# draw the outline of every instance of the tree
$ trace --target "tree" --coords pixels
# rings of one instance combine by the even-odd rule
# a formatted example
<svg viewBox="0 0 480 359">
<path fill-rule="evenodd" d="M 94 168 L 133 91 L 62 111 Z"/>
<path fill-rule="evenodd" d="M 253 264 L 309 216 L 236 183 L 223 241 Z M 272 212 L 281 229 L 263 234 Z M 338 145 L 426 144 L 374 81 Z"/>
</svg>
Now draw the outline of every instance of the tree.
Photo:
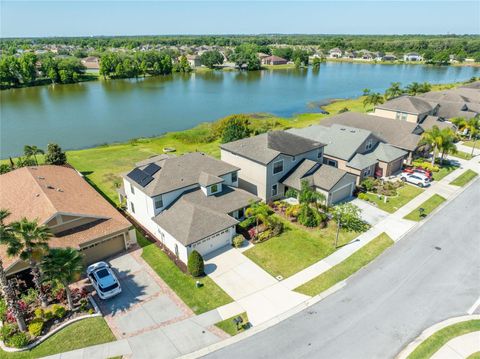
<svg viewBox="0 0 480 359">
<path fill-rule="evenodd" d="M 431 91 L 431 84 L 427 82 L 423 82 L 423 83 L 419 85 L 418 89 L 418 93 L 426 93 L 430 91 Z"/>
<path fill-rule="evenodd" d="M 346 231 L 351 232 L 362 232 L 368 229 L 369 225 L 362 219 L 361 214 L 361 209 L 351 203 L 344 203 L 333 207 L 332 212 L 333 218 L 335 218 L 337 222 L 337 230 L 335 244 L 335 246 L 337 249 L 338 243 L 339 232 L 341 228 Z"/>
<path fill-rule="evenodd" d="M 293 53 L 294 55 L 294 50 L 290 47 L 278 47 L 280 48 L 275 48 L 272 50 L 272 54 L 279 57 L 283 58 L 288 61 L 293 60 L 294 60 Z"/>
<path fill-rule="evenodd" d="M 175 65 L 173 68 L 173 71 L 176 72 L 187 73 L 191 71 L 192 70 L 186 56 L 182 55 L 180 58 L 180 60 Z"/>
<path fill-rule="evenodd" d="M 314 57 L 316 58 L 313 58 L 312 63 L 313 69 L 318 70 L 320 67 L 321 62 L 322 64 L 322 59 L 318 57 Z"/>
<path fill-rule="evenodd" d="M 261 62 L 257 55 L 258 50 L 258 46 L 254 44 L 245 43 L 236 47 L 233 54 L 230 56 L 235 63 L 238 68 L 242 69 L 246 68 L 249 71 L 260 70 L 261 66 Z"/>
<path fill-rule="evenodd" d="M 203 275 L 204 273 L 204 262 L 203 258 L 199 252 L 195 250 L 193 250 L 190 254 L 188 258 L 188 263 L 187 265 L 189 273 L 194 277 L 199 277 Z"/>
<path fill-rule="evenodd" d="M 415 96 L 420 93 L 421 85 L 417 82 L 413 82 L 407 86 L 406 89 L 405 89 L 409 96 Z"/>
<path fill-rule="evenodd" d="M 314 227 L 318 226 L 320 220 L 319 219 L 319 212 L 310 207 L 308 203 L 303 203 L 300 205 L 300 209 L 299 213 L 298 218 L 299 223 L 307 227 Z"/>
<path fill-rule="evenodd" d="M 18 305 L 18 300 L 14 290 L 11 285 L 6 276 L 3 264 L 3 260 L 0 255 L 0 281 L 1 291 L 6 302 L 7 306 L 9 310 L 15 318 L 20 331 L 25 332 L 27 328 L 23 314 L 20 309 Z M 5 222 L 6 218 L 10 215 L 9 211 L 5 209 L 0 209 L 0 244 L 3 245 L 12 241 L 15 235 L 11 226 L 7 225 Z"/>
<path fill-rule="evenodd" d="M 368 96 L 371 92 L 371 90 L 367 88 L 363 89 L 362 92 L 363 96 Z"/>
<path fill-rule="evenodd" d="M 452 129 L 448 128 L 445 128 L 440 131 L 440 135 L 442 138 L 440 149 L 441 153 L 441 163 L 443 163 L 445 156 L 449 154 L 450 153 L 456 153 L 457 149 L 454 140 L 455 142 L 455 134 Z"/>
<path fill-rule="evenodd" d="M 39 265 L 39 261 L 48 250 L 48 241 L 52 235 L 48 227 L 44 225 L 39 225 L 37 220 L 30 221 L 26 218 L 23 218 L 19 221 L 13 222 L 11 225 L 15 236 L 9 239 L 7 243 L 7 254 L 14 256 L 18 256 L 23 260 L 29 263 L 30 266 L 34 284 L 38 292 L 39 298 L 43 307 L 48 306 L 47 298 L 41 285 L 42 278 Z"/>
<path fill-rule="evenodd" d="M 260 223 L 261 222 L 268 226 L 269 222 L 270 210 L 269 208 L 265 203 L 261 202 L 255 202 L 257 203 L 253 203 L 246 209 L 245 213 L 247 217 L 255 217 L 256 227 L 256 231 L 258 234 L 258 227 Z"/>
<path fill-rule="evenodd" d="M 225 125 L 222 131 L 221 136 L 221 142 L 224 143 L 230 142 L 242 139 L 250 136 L 251 132 L 249 125 L 250 125 L 249 121 L 245 117 L 237 116 L 232 116 Z"/>
<path fill-rule="evenodd" d="M 298 199 L 301 204 L 307 204 L 309 205 L 313 204 L 317 210 L 318 212 L 318 202 L 324 203 L 326 199 L 325 195 L 313 189 L 310 185 L 307 180 L 302 180 L 301 185 L 301 189 L 299 194 Z"/>
<path fill-rule="evenodd" d="M 207 51 L 203 53 L 200 57 L 201 64 L 211 69 L 215 68 L 215 65 L 219 65 L 223 64 L 224 59 L 222 54 L 217 50 L 213 50 L 211 51 Z"/>
<path fill-rule="evenodd" d="M 364 108 L 366 108 L 367 105 L 370 104 L 374 107 L 384 102 L 384 100 L 383 96 L 379 93 L 369 93 L 365 98 L 363 101 Z"/>
<path fill-rule="evenodd" d="M 48 144 L 47 148 L 47 152 L 45 156 L 45 162 L 46 164 L 55 165 L 62 165 L 66 164 L 67 160 L 66 154 L 62 151 L 61 147 L 57 144 Z"/>
<path fill-rule="evenodd" d="M 389 100 L 400 96 L 405 92 L 401 89 L 401 83 L 399 82 L 394 82 L 392 83 L 391 83 L 389 88 L 385 91 L 385 99 Z"/>
<path fill-rule="evenodd" d="M 31 84 L 35 81 L 36 77 L 36 68 L 37 56 L 32 53 L 24 53 L 19 59 L 20 73 L 21 79 L 24 84 Z"/>
<path fill-rule="evenodd" d="M 71 310 L 75 309 L 74 308 L 72 297 L 69 284 L 73 282 L 79 278 L 83 270 L 83 258 L 79 251 L 72 248 L 52 248 L 44 258 L 41 264 L 41 268 L 45 278 L 59 282 L 64 286 L 69 308 Z"/>
<path fill-rule="evenodd" d="M 299 62 L 301 66 L 302 65 L 307 66 L 309 62 L 309 55 L 307 51 L 305 50 L 299 49 L 295 49 L 292 54 L 291 59 L 292 60 L 295 62 Z"/>
<path fill-rule="evenodd" d="M 24 148 L 24 154 L 26 157 L 30 157 L 33 156 L 35 161 L 35 164 L 38 165 L 38 161 L 36 157 L 37 154 L 44 154 L 44 151 L 36 146 L 34 145 L 25 145 Z"/>
<path fill-rule="evenodd" d="M 421 143 L 424 144 L 428 145 L 429 147 L 433 149 L 433 151 L 431 163 L 433 165 L 435 164 L 435 160 L 438 149 L 442 146 L 443 136 L 442 138 L 441 132 L 438 126 L 434 126 L 429 130 L 423 132 L 422 137 Z"/>
</svg>

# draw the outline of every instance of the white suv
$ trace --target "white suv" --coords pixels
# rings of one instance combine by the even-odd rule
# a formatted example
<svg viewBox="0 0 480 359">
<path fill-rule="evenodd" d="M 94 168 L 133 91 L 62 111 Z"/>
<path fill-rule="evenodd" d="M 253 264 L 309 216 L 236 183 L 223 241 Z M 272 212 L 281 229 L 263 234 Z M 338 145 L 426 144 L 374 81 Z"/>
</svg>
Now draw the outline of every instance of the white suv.
<svg viewBox="0 0 480 359">
<path fill-rule="evenodd" d="M 92 285 L 96 291 L 99 297 L 104 300 L 112 297 L 120 293 L 121 293 L 121 289 L 120 284 L 112 270 L 108 264 L 104 262 L 98 262 L 91 265 L 87 268 L 87 274 L 90 280 Z"/>
<path fill-rule="evenodd" d="M 416 172 L 414 173 L 402 173 L 401 175 L 401 179 L 402 181 L 414 184 L 420 187 L 426 187 L 430 185 L 430 179 L 426 176 L 422 174 Z"/>
</svg>

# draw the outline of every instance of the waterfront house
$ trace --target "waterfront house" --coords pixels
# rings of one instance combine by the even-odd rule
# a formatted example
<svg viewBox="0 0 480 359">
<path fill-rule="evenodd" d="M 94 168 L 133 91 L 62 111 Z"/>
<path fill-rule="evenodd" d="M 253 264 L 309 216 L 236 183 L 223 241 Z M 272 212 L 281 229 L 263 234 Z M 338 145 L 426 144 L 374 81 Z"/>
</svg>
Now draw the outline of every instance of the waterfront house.
<svg viewBox="0 0 480 359">
<path fill-rule="evenodd" d="M 417 97 L 404 95 L 390 100 L 376 106 L 373 114 L 377 116 L 410 122 L 415 123 L 421 123 L 428 115 L 436 115 L 439 105 L 438 103 Z"/>
<path fill-rule="evenodd" d="M 189 64 L 191 68 L 201 67 L 201 61 L 200 56 L 196 55 L 187 55 L 186 57 Z"/>
<path fill-rule="evenodd" d="M 341 58 L 343 54 L 342 50 L 338 48 L 334 48 L 330 50 L 329 51 L 329 57 L 332 58 Z"/>
<path fill-rule="evenodd" d="M 81 63 L 88 69 L 86 70 L 98 70 L 99 68 L 99 58 L 91 56 L 89 57 L 88 57 L 81 59 Z"/>
<path fill-rule="evenodd" d="M 238 188 L 238 167 L 216 159 L 199 152 L 195 152 L 180 156 L 158 155 L 140 162 L 128 173 L 123 174 L 123 186 L 120 190 L 121 201 L 126 203 L 127 213 L 149 232 L 181 261 L 187 263 L 189 254 L 195 249 L 203 256 L 230 244 L 236 233 L 236 225 L 244 216 L 245 209 L 252 203 L 261 199 L 243 190 Z"/>
<path fill-rule="evenodd" d="M 288 61 L 286 59 L 273 55 L 271 56 L 269 56 L 262 59 L 261 60 L 262 65 L 282 65 L 287 64 Z"/>
<path fill-rule="evenodd" d="M 419 54 L 415 52 L 411 52 L 411 53 L 404 54 L 404 58 L 403 56 L 404 61 L 413 61 L 411 62 L 418 61 L 423 61 L 423 57 Z"/>
</svg>

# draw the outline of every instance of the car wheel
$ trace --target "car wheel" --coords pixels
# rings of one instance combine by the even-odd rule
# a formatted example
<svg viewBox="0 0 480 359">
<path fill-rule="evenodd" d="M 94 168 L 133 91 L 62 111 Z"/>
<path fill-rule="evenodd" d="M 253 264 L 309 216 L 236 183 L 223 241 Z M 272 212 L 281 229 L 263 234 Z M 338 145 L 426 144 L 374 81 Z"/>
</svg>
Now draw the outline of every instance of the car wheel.
<svg viewBox="0 0 480 359">
<path fill-rule="evenodd" d="M 400 179 L 404 182 L 406 182 L 406 178 L 404 177 L 403 177 Z"/>
</svg>

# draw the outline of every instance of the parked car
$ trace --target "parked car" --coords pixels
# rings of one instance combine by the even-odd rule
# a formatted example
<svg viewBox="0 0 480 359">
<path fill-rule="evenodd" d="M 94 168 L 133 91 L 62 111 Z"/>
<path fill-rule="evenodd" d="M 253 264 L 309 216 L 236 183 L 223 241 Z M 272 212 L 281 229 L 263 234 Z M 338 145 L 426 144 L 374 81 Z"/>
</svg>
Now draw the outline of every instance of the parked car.
<svg viewBox="0 0 480 359">
<path fill-rule="evenodd" d="M 421 167 L 408 167 L 403 170 L 403 173 L 414 174 L 416 173 L 421 174 L 427 176 L 431 181 L 433 175 L 431 171 L 423 168 Z"/>
<path fill-rule="evenodd" d="M 426 187 L 430 185 L 430 179 L 426 176 L 422 174 L 418 173 L 402 173 L 401 175 L 401 179 L 402 181 L 414 184 L 420 187 Z"/>
<path fill-rule="evenodd" d="M 103 262 L 98 262 L 88 266 L 87 271 L 87 275 L 90 280 L 92 285 L 101 299 L 108 299 L 122 292 L 120 284 L 113 271 L 107 263 L 102 261 Z"/>
</svg>

